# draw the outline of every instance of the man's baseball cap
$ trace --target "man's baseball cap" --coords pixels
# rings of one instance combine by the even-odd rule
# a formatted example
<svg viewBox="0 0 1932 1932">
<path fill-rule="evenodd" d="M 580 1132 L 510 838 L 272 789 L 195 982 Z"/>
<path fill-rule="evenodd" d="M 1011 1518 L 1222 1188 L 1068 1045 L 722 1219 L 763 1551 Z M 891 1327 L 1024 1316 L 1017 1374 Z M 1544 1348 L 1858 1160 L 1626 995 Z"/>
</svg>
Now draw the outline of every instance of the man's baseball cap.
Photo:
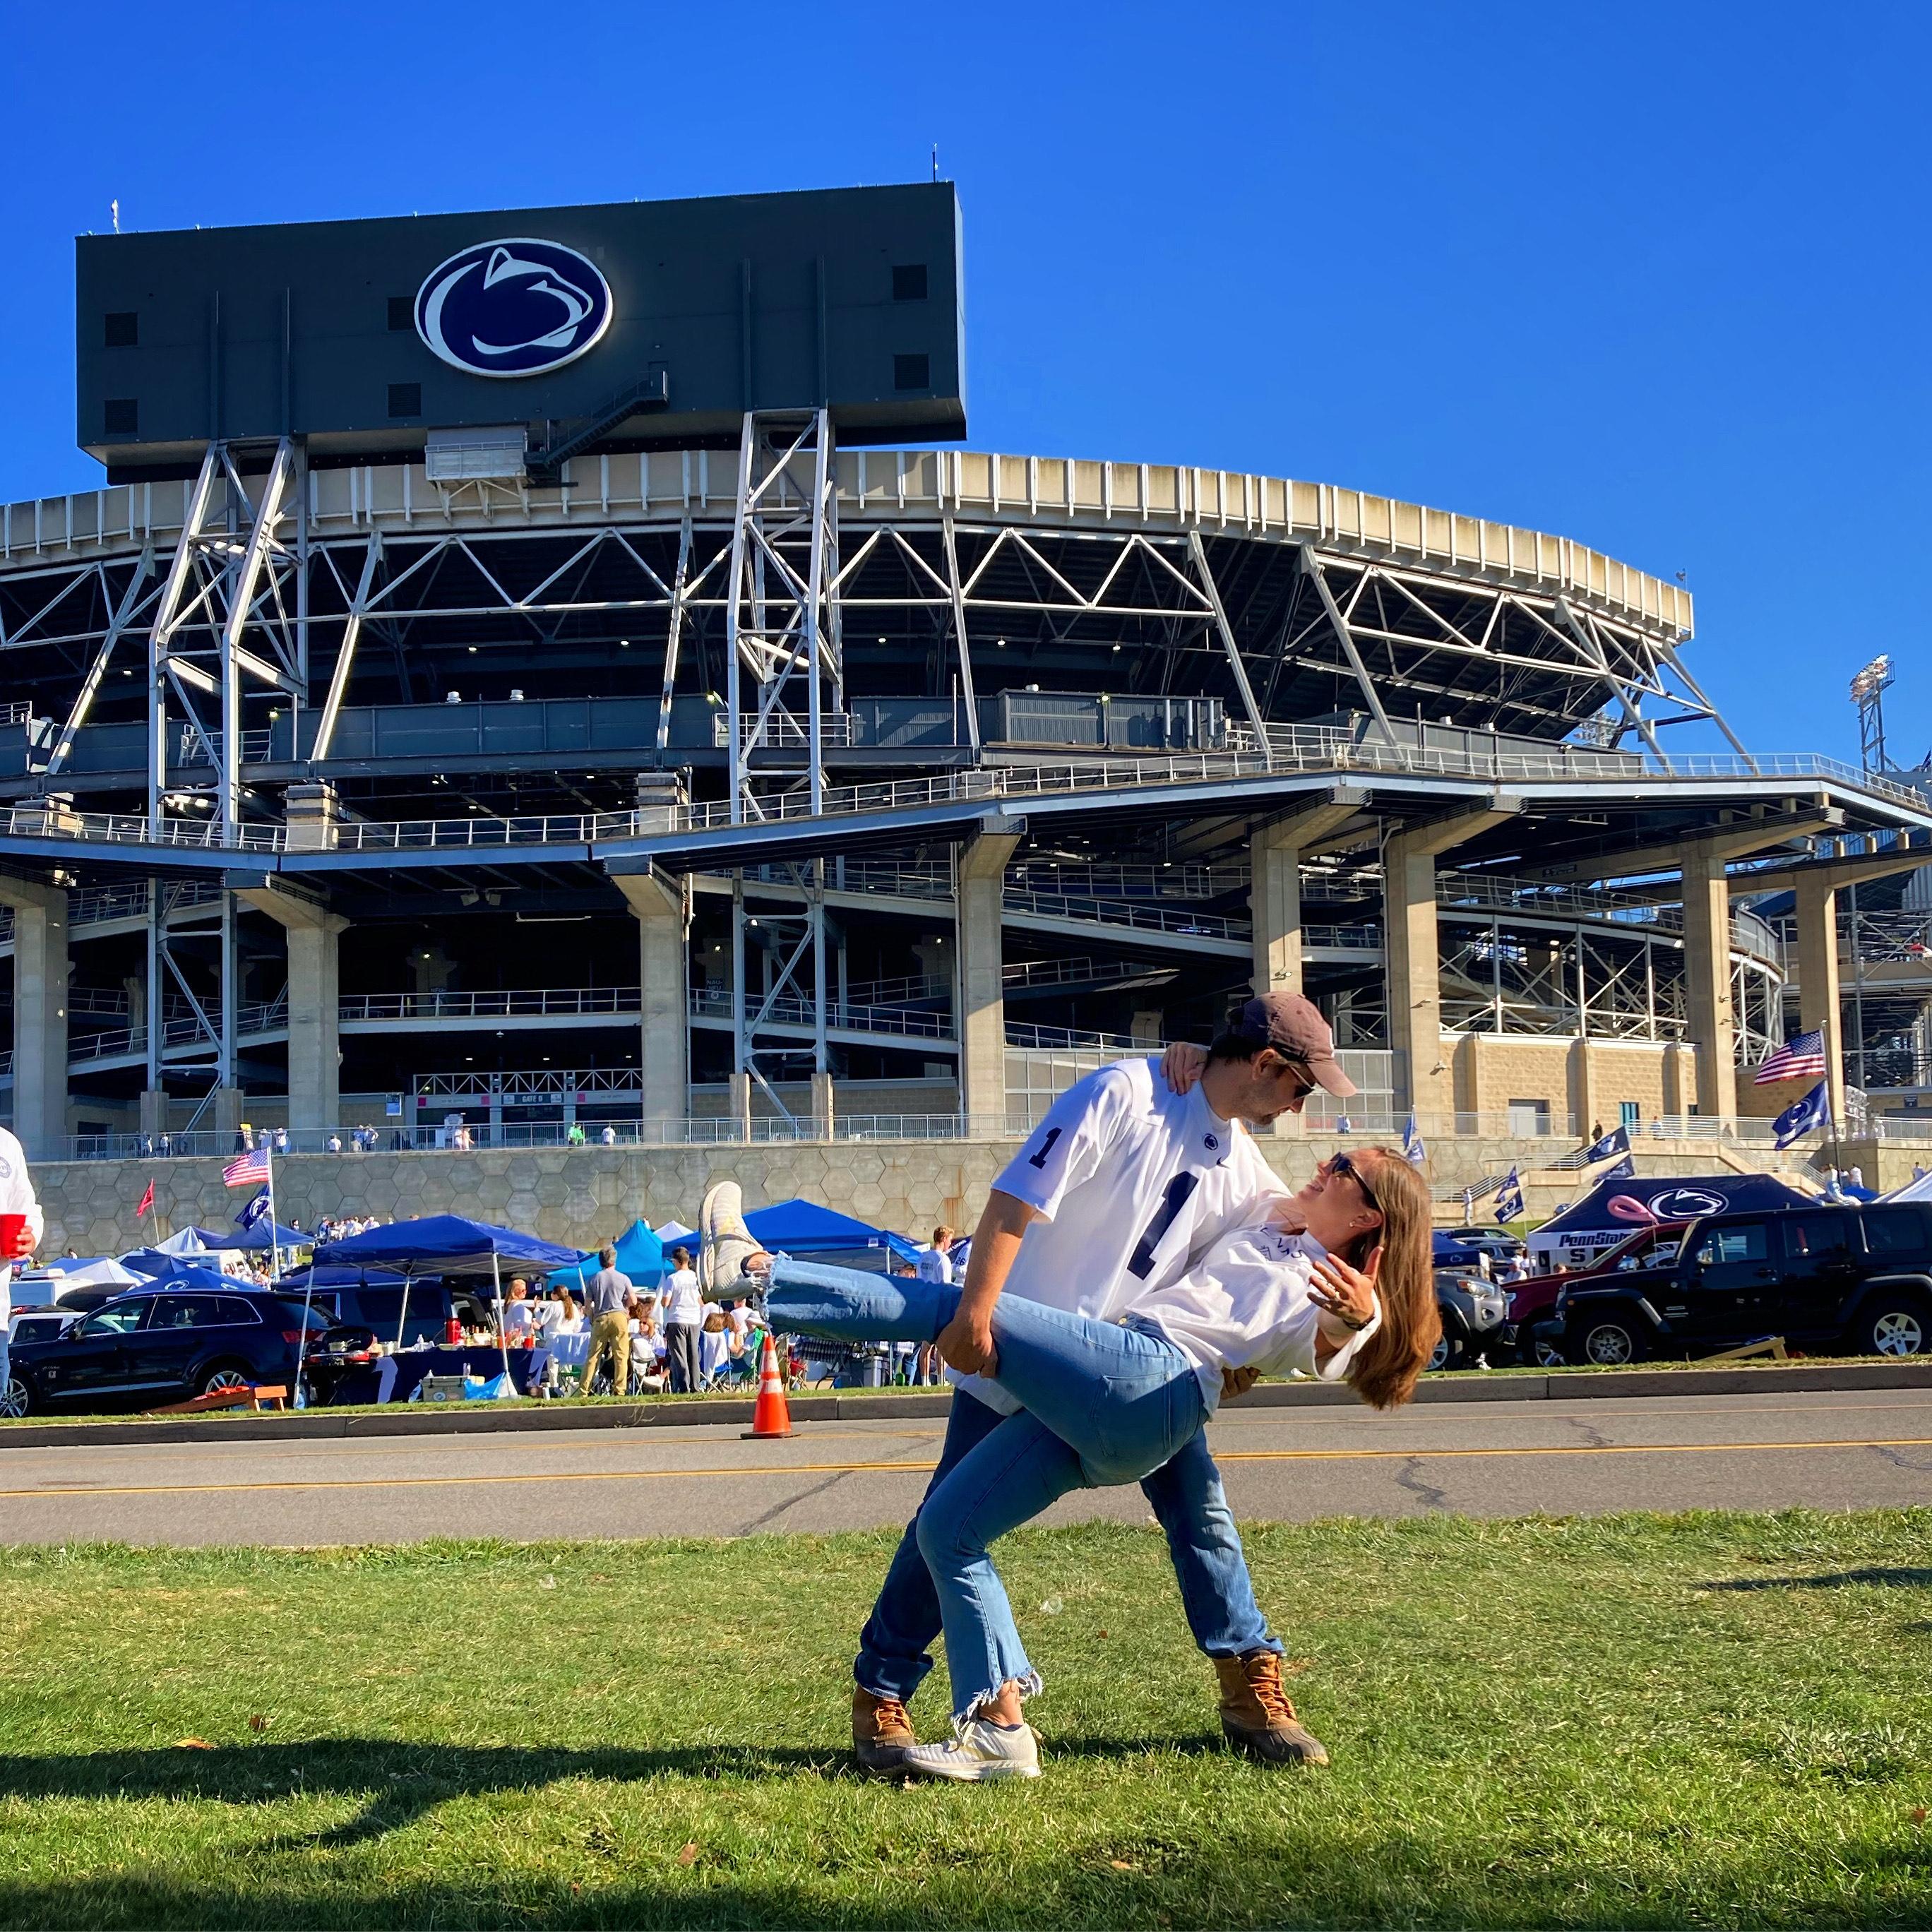
<svg viewBox="0 0 1932 1932">
<path fill-rule="evenodd" d="M 1229 1015 L 1229 1030 L 1273 1048 L 1285 1057 L 1305 1066 L 1312 1077 L 1324 1090 L 1340 1099 L 1352 1096 L 1359 1090 L 1342 1070 L 1335 1057 L 1332 1030 L 1314 1004 L 1300 993 L 1274 991 L 1246 1001 Z"/>
</svg>

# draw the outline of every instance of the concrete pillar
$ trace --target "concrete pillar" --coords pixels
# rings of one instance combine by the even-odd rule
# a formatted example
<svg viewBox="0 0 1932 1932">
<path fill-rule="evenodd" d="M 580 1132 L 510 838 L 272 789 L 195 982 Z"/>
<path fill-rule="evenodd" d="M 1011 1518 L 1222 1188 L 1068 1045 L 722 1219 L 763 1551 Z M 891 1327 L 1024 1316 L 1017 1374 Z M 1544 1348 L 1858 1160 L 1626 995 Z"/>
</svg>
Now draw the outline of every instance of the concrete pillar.
<svg viewBox="0 0 1932 1932">
<path fill-rule="evenodd" d="M 640 1054 L 642 1118 L 647 1121 L 670 1123 L 672 1132 L 681 1128 L 689 1112 L 687 934 L 684 892 L 681 882 L 662 871 L 613 876 L 638 922 L 640 942 L 640 982 L 642 991 Z"/>
<path fill-rule="evenodd" d="M 316 924 L 287 927 L 288 1093 L 289 1126 L 292 1134 L 324 1135 L 340 1126 L 339 936 L 347 921 L 326 914 Z"/>
<path fill-rule="evenodd" d="M 1835 889 L 1825 880 L 1800 874 L 1796 884 L 1794 908 L 1798 937 L 1800 1030 L 1822 1034 L 1832 1117 L 1842 1132 L 1846 1118 Z"/>
<path fill-rule="evenodd" d="M 1250 983 L 1256 996 L 1275 990 L 1301 991 L 1303 975 L 1300 881 L 1300 847 L 1280 837 L 1281 827 L 1266 826 L 1257 830 L 1251 844 L 1251 884 L 1250 899 L 1252 928 L 1253 964 Z"/>
<path fill-rule="evenodd" d="M 729 1077 L 729 1114 L 735 1126 L 739 1138 L 748 1144 L 751 1138 L 752 1107 L 752 1078 L 748 1072 L 734 1072 Z"/>
<path fill-rule="evenodd" d="M 1574 1132 L 1579 1136 L 1586 1136 L 1598 1118 L 1592 1043 L 1588 1037 L 1579 1037 L 1570 1042 L 1568 1055 L 1568 1096 Z"/>
<path fill-rule="evenodd" d="M 833 1137 L 835 1100 L 832 1077 L 830 1072 L 814 1071 L 811 1078 L 811 1110 L 816 1135 L 829 1141 Z"/>
<path fill-rule="evenodd" d="M 1728 886 L 1723 854 L 1711 846 L 1688 847 L 1682 871 L 1688 1034 L 1696 1052 L 1696 1101 L 1700 1115 L 1728 1119 L 1737 1113 L 1735 1052 L 1736 1024 L 1732 998 Z"/>
<path fill-rule="evenodd" d="M 1419 1115 L 1431 1118 L 1432 1132 L 1443 1131 L 1436 1122 L 1455 1110 L 1451 1058 L 1442 1037 L 1435 854 L 1405 832 L 1388 840 L 1384 849 L 1384 923 L 1390 1044 L 1396 1056 L 1397 1086 L 1404 1105 Z"/>
<path fill-rule="evenodd" d="M 1319 849 L 1328 836 L 1358 812 L 1367 795 L 1359 789 L 1337 787 L 1300 812 L 1255 829 L 1251 842 L 1250 910 L 1253 933 L 1252 989 L 1256 996 L 1273 990 L 1302 991 L 1303 973 L 1299 869 L 1303 855 Z"/>
<path fill-rule="evenodd" d="M 203 1118 L 206 1124 L 198 1131 L 211 1132 L 223 1137 L 224 1144 L 238 1132 L 244 1114 L 245 1097 L 243 1090 L 235 1086 L 215 1088 L 208 1112 Z"/>
<path fill-rule="evenodd" d="M 169 1101 L 165 1089 L 142 1089 L 139 1097 L 139 1130 L 145 1136 L 154 1137 L 167 1130 Z"/>
<path fill-rule="evenodd" d="M 14 1130 L 31 1160 L 50 1160 L 64 1155 L 68 1127 L 68 1082 L 69 980 L 68 894 L 64 889 L 25 880 L 0 878 L 0 902 L 14 913 Z"/>
<path fill-rule="evenodd" d="M 308 1136 L 316 1141 L 340 1125 L 339 938 L 349 922 L 318 902 L 266 880 L 257 885 L 236 885 L 238 899 L 268 915 L 283 928 L 286 946 L 288 1042 L 288 1125 L 292 1134 Z"/>
<path fill-rule="evenodd" d="M 1006 1112 L 1002 937 L 1004 872 L 1024 831 L 1024 820 L 988 818 L 977 836 L 961 849 L 957 869 L 957 966 L 961 1112 L 968 1120 L 1004 1122 Z"/>
<path fill-rule="evenodd" d="M 336 830 L 340 814 L 335 787 L 325 782 L 290 784 L 284 795 L 287 850 L 313 851 L 333 850 L 337 842 Z"/>
<path fill-rule="evenodd" d="M 1522 811 L 1521 800 L 1498 794 L 1488 806 L 1405 826 L 1384 843 L 1384 920 L 1390 1044 L 1396 1055 L 1398 1084 L 1406 1073 L 1406 1103 L 1409 1110 L 1437 1124 L 1423 1130 L 1442 1132 L 1455 1109 L 1452 1049 L 1442 1039 L 1436 879 L 1437 857 Z"/>
</svg>

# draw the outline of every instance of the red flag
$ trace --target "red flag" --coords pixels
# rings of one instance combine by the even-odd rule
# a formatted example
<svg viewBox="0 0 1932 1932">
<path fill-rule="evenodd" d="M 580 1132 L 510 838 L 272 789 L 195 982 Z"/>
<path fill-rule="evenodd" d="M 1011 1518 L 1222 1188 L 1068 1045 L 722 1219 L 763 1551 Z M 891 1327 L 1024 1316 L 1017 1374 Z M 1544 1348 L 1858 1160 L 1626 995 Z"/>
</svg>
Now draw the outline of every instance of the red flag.
<svg viewBox="0 0 1932 1932">
<path fill-rule="evenodd" d="M 153 1208 L 154 1198 L 154 1184 L 151 1179 L 136 1209 L 137 1219 L 146 1216 Z"/>
</svg>

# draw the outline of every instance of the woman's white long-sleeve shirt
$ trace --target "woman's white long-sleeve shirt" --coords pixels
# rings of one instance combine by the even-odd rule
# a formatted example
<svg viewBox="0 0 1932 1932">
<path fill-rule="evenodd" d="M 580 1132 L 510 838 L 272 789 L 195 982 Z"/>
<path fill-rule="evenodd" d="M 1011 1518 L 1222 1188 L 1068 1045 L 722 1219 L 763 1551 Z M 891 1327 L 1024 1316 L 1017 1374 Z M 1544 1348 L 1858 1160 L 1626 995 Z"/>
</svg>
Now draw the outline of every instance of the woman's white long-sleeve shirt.
<svg viewBox="0 0 1932 1932">
<path fill-rule="evenodd" d="M 1317 1364 L 1316 1344 L 1320 1310 L 1310 1298 L 1314 1263 L 1327 1252 L 1312 1238 L 1264 1222 L 1236 1230 L 1222 1238 L 1186 1275 L 1137 1303 L 1133 1312 L 1156 1322 L 1192 1364 L 1210 1414 L 1220 1400 L 1222 1370 L 1250 1367 L 1264 1374 L 1284 1375 L 1296 1371 L 1327 1381 L 1342 1380 L 1358 1349 L 1379 1329 L 1382 1314 L 1378 1299 L 1369 1322 L 1333 1354 Z"/>
</svg>

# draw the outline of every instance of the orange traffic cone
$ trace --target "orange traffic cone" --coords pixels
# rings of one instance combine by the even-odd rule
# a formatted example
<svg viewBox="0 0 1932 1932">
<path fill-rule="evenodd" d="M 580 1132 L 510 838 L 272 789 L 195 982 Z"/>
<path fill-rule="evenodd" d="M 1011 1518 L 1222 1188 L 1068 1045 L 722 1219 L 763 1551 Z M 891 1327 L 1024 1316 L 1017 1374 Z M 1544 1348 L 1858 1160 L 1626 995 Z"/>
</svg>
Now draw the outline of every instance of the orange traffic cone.
<svg viewBox="0 0 1932 1932">
<path fill-rule="evenodd" d="M 760 1377 L 752 1429 L 743 1432 L 742 1439 L 765 1439 L 790 1437 L 794 1432 L 789 1418 L 788 1404 L 772 1336 L 767 1332 L 763 1343 Z"/>
</svg>

